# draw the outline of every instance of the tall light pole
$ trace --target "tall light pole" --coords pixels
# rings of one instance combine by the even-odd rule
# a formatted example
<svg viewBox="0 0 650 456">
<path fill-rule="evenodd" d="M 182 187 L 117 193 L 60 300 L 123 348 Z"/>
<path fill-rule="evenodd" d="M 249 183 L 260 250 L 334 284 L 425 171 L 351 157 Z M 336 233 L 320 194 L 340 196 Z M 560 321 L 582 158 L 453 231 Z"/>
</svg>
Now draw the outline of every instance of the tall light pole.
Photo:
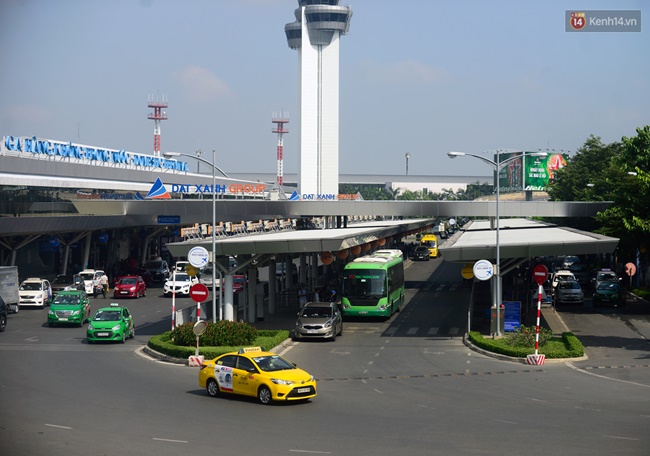
<svg viewBox="0 0 650 456">
<path fill-rule="evenodd" d="M 212 167 L 212 225 L 211 229 L 212 245 L 212 306 L 213 322 L 216 322 L 216 238 L 215 230 L 216 228 L 216 170 L 217 170 L 226 177 L 228 177 L 223 171 L 216 166 L 216 150 L 212 149 L 212 163 L 202 158 L 197 153 L 197 156 L 193 156 L 188 154 L 177 152 L 166 152 L 162 154 L 167 158 L 182 156 L 192 158 L 205 163 Z M 219 319 L 222 320 L 222 309 L 220 304 L 219 313 Z"/>
<path fill-rule="evenodd" d="M 411 157 L 411 154 L 407 152 L 404 156 L 406 160 L 406 175 L 408 175 L 408 162 Z"/>
<path fill-rule="evenodd" d="M 496 242 L 496 261 L 494 279 L 494 305 L 496 309 L 496 335 L 501 336 L 500 325 L 500 306 L 502 299 L 500 261 L 499 219 L 499 205 L 500 187 L 499 176 L 501 168 L 510 162 L 522 158 L 526 155 L 540 157 L 545 157 L 549 154 L 545 152 L 534 152 L 527 154 L 524 152 L 520 155 L 513 156 L 501 162 L 498 149 L 496 155 L 496 160 L 491 160 L 480 155 L 470 153 L 449 151 L 447 155 L 452 159 L 461 156 L 469 156 L 477 158 L 493 167 L 495 171 L 494 185 L 496 188 L 496 205 L 495 214 L 496 222 L 495 226 Z"/>
</svg>

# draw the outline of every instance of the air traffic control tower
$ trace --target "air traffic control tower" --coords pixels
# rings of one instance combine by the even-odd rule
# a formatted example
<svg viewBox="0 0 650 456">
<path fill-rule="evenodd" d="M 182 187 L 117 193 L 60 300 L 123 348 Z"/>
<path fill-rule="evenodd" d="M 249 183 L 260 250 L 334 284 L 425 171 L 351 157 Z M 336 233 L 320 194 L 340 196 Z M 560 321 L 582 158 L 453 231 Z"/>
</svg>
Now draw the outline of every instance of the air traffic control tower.
<svg viewBox="0 0 650 456">
<path fill-rule="evenodd" d="M 339 0 L 298 0 L 299 8 L 295 10 L 296 21 L 285 25 L 285 31 L 289 48 L 298 50 L 300 70 L 300 153 L 299 176 L 300 194 L 319 199 L 336 199 L 339 189 L 339 50 L 340 36 L 348 32 L 352 13 L 351 7 L 339 6 Z"/>
</svg>

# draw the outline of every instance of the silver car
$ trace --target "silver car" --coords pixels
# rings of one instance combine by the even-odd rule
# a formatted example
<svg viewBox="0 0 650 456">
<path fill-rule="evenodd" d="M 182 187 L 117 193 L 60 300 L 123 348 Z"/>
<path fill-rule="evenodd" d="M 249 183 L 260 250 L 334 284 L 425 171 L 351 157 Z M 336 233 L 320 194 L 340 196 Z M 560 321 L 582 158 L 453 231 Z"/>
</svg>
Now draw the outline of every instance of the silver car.
<svg viewBox="0 0 650 456">
<path fill-rule="evenodd" d="M 584 300 L 584 294 L 582 289 L 580 285 L 577 281 L 562 281 L 557 284 L 556 292 L 555 296 L 556 304 L 565 304 L 576 303 L 582 305 Z"/>
<path fill-rule="evenodd" d="M 326 302 L 308 302 L 300 311 L 291 336 L 293 341 L 308 339 L 324 339 L 335 340 L 338 335 L 342 335 L 343 325 L 342 316 L 336 303 Z"/>
</svg>

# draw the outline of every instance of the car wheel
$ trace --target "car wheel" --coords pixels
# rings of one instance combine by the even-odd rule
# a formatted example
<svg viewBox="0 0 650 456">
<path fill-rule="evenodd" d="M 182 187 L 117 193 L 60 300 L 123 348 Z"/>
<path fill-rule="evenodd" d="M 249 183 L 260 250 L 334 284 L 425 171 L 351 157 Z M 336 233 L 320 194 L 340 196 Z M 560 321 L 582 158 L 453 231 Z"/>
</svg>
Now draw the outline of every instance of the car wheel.
<svg viewBox="0 0 650 456">
<path fill-rule="evenodd" d="M 121 343 L 124 344 L 126 340 L 126 334 L 124 330 L 123 330 L 121 334 Z"/>
<path fill-rule="evenodd" d="M 146 297 L 147 292 L 146 289 L 143 291 L 143 297 Z"/>
<path fill-rule="evenodd" d="M 20 309 L 20 305 L 18 304 L 13 305 L 15 306 L 10 306 L 13 307 L 13 312 L 14 314 L 18 313 Z"/>
<path fill-rule="evenodd" d="M 1 316 L 0 314 L 0 332 L 4 332 L 6 328 L 7 320 L 7 319 L 6 315 L 2 314 Z"/>
<path fill-rule="evenodd" d="M 135 329 L 136 328 L 132 327 L 129 335 L 129 338 L 133 339 L 135 335 Z"/>
<path fill-rule="evenodd" d="M 336 331 L 334 331 L 330 339 L 333 342 L 337 341 L 336 340 L 337 335 Z"/>
<path fill-rule="evenodd" d="M 211 397 L 215 397 L 219 396 L 220 393 L 218 385 L 215 379 L 209 378 L 206 385 L 206 390 L 209 396 Z"/>
<path fill-rule="evenodd" d="M 343 323 L 341 323 L 338 334 L 338 336 L 342 336 L 343 328 Z"/>
<path fill-rule="evenodd" d="M 79 327 L 83 327 L 84 323 L 84 319 L 82 318 L 80 322 L 78 324 Z"/>
<path fill-rule="evenodd" d="M 269 405 L 272 401 L 272 394 L 270 390 L 267 386 L 263 385 L 258 389 L 258 398 L 259 402 L 265 405 Z"/>
</svg>

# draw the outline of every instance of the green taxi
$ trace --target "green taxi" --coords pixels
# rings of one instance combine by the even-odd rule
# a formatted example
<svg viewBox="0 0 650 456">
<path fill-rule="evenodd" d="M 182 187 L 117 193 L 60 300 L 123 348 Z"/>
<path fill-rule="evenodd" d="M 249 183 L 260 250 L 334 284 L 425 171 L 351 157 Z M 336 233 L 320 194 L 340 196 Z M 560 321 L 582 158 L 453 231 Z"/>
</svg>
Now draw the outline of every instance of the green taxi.
<svg viewBox="0 0 650 456">
<path fill-rule="evenodd" d="M 127 338 L 133 338 L 135 334 L 133 319 L 131 314 L 127 308 L 121 306 L 117 303 L 111 303 L 109 307 L 99 308 L 89 322 L 87 329 L 87 341 L 89 344 L 100 341 L 119 341 L 123 344 Z"/>
<path fill-rule="evenodd" d="M 81 327 L 90 318 L 90 306 L 89 299 L 85 291 L 71 290 L 68 290 L 59 292 L 51 303 L 48 312 L 47 320 L 50 327 L 56 326 L 60 324 L 75 324 Z"/>
</svg>

